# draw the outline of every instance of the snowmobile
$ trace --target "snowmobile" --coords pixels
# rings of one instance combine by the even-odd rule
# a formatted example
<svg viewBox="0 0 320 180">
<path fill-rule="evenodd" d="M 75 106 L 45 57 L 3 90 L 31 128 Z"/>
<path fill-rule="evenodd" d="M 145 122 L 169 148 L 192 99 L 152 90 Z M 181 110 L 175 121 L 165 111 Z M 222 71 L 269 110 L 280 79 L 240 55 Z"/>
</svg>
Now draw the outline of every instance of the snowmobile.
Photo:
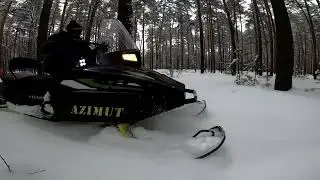
<svg viewBox="0 0 320 180">
<path fill-rule="evenodd" d="M 14 58 L 10 61 L 9 68 L 9 72 L 2 77 L 1 89 L 4 103 L 11 103 L 15 105 L 34 106 L 38 106 L 42 116 L 25 113 L 27 115 L 52 121 L 73 121 L 102 122 L 106 125 L 129 124 L 134 124 L 149 117 L 181 107 L 185 105 L 199 102 L 196 91 L 191 89 L 187 89 L 184 84 L 156 71 L 143 67 L 140 52 L 138 48 L 125 28 L 120 21 L 112 19 L 105 19 L 101 25 L 101 36 L 98 43 L 89 43 L 98 49 L 95 63 L 88 65 L 86 59 L 80 58 L 78 62 L 74 64 L 71 77 L 65 79 L 57 85 L 55 79 L 48 73 L 42 71 L 42 62 L 27 58 Z M 222 127 L 215 127 L 208 130 L 202 130 L 193 137 L 195 138 L 200 134 L 204 132 L 210 132 L 212 137 L 217 132 L 224 134 Z M 54 100 L 49 98 L 53 85 L 55 93 Z M 214 147 L 214 151 L 220 147 L 224 141 L 223 134 L 221 144 Z M 187 98 L 188 93 L 191 97 Z"/>
</svg>

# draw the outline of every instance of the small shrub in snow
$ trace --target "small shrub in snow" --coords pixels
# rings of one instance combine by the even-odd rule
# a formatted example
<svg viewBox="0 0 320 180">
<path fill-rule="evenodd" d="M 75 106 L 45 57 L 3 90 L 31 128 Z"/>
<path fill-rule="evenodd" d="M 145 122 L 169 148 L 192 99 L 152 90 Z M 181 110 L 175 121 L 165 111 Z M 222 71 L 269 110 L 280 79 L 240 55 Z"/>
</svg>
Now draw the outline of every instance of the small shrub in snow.
<svg viewBox="0 0 320 180">
<path fill-rule="evenodd" d="M 258 82 L 256 78 L 254 78 L 256 77 L 248 74 L 244 74 L 242 75 L 238 74 L 236 78 L 235 83 L 238 85 L 253 86 L 257 84 L 258 84 Z"/>
<path fill-rule="evenodd" d="M 169 72 L 166 74 L 172 78 L 177 78 L 181 75 L 182 71 L 183 70 L 179 70 L 169 69 Z"/>
</svg>

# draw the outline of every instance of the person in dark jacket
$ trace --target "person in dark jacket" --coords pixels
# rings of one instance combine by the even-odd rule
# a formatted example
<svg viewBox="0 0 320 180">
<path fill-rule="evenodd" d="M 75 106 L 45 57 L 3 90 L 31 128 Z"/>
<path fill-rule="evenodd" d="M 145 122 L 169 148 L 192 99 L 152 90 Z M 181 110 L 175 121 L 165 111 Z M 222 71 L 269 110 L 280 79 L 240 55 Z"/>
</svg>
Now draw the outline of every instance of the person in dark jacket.
<svg viewBox="0 0 320 180">
<path fill-rule="evenodd" d="M 71 71 L 75 64 L 81 59 L 85 59 L 88 65 L 89 64 L 95 61 L 95 52 L 89 46 L 88 42 L 83 41 L 81 38 L 81 34 L 83 30 L 81 25 L 73 20 L 67 25 L 67 31 L 62 31 L 49 37 L 47 42 L 44 48 L 44 55 L 45 53 L 44 62 L 44 71 L 50 74 L 58 79 L 62 79 L 66 78 L 71 75 Z"/>
<path fill-rule="evenodd" d="M 42 106 L 42 112 L 48 112 L 44 109 L 49 102 L 55 110 L 61 109 L 64 110 L 63 103 L 61 103 L 64 99 L 59 96 L 60 87 L 59 85 L 62 81 L 67 79 L 72 78 L 72 70 L 75 66 L 80 60 L 85 59 L 87 64 L 95 63 L 95 50 L 90 50 L 89 43 L 82 40 L 81 38 L 81 34 L 83 30 L 81 25 L 73 20 L 67 25 L 67 31 L 62 31 L 49 37 L 48 40 L 42 48 L 42 56 L 44 72 L 50 74 L 53 78 L 52 84 L 48 87 L 49 91 L 44 98 L 45 99 Z M 61 104 L 58 107 L 57 104 Z"/>
</svg>

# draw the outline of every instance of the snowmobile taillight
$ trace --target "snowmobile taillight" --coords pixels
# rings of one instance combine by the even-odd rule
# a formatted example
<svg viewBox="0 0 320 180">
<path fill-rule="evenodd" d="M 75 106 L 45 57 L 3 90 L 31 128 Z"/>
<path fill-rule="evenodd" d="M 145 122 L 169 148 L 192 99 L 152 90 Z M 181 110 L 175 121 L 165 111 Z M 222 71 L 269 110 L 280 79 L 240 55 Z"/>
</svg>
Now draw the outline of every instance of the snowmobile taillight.
<svg viewBox="0 0 320 180">
<path fill-rule="evenodd" d="M 197 102 L 197 92 L 195 90 L 187 89 L 186 88 L 185 93 L 189 93 L 193 95 L 193 97 L 189 99 L 185 99 L 185 104 L 189 104 L 192 103 Z"/>
</svg>

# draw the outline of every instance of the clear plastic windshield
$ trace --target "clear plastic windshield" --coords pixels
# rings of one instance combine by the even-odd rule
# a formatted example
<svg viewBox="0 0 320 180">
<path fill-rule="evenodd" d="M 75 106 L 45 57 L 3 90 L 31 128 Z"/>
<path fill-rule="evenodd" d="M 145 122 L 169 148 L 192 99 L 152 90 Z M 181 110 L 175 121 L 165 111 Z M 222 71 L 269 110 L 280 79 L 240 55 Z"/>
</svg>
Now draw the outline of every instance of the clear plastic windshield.
<svg viewBox="0 0 320 180">
<path fill-rule="evenodd" d="M 124 51 L 129 50 L 138 49 L 138 48 L 128 32 L 121 22 L 115 19 L 107 19 L 103 20 L 100 26 L 100 29 L 98 41 L 99 44 L 106 44 L 108 47 L 108 52 Z"/>
<path fill-rule="evenodd" d="M 131 36 L 124 26 L 119 20 L 113 19 L 106 19 L 101 22 L 99 33 L 97 53 L 97 64 L 109 65 L 110 64 L 116 64 L 122 62 L 128 62 L 139 63 L 139 59 L 136 53 L 139 49 L 133 40 Z"/>
</svg>

